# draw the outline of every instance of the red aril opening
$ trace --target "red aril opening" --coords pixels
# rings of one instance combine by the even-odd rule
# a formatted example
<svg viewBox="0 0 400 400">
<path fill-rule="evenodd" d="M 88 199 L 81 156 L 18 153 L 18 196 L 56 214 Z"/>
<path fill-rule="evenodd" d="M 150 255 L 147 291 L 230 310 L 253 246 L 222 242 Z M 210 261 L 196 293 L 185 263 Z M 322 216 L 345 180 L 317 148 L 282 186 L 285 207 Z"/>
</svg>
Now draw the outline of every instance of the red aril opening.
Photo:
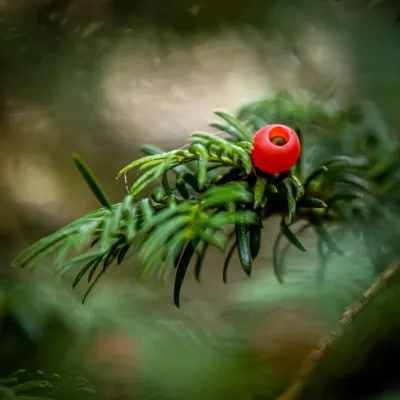
<svg viewBox="0 0 400 400">
<path fill-rule="evenodd" d="M 274 124 L 272 125 L 268 125 L 262 128 L 255 134 L 253 142 L 252 159 L 255 166 L 264 172 L 272 174 L 281 173 L 287 171 L 295 165 L 300 155 L 300 142 L 298 137 L 294 130 L 284 125 Z"/>
</svg>

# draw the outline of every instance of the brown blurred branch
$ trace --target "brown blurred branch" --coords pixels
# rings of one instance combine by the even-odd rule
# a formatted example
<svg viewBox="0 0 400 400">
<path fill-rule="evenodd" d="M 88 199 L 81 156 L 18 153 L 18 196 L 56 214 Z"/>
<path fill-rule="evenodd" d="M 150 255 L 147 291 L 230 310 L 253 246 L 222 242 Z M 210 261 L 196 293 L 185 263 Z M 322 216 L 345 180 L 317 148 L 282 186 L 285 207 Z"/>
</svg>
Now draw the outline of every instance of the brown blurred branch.
<svg viewBox="0 0 400 400">
<path fill-rule="evenodd" d="M 354 320 L 357 316 L 366 306 L 388 283 L 400 270 L 400 260 L 397 260 L 392 264 L 382 273 L 378 277 L 372 284 L 361 296 L 357 301 L 347 307 L 344 311 L 341 317 L 338 328 L 320 342 L 314 350 L 309 355 L 304 362 L 299 374 L 296 379 L 292 384 L 277 400 L 295 400 L 302 392 L 308 380 L 316 369 L 320 360 L 323 358 L 328 348 L 345 330 Z"/>
</svg>

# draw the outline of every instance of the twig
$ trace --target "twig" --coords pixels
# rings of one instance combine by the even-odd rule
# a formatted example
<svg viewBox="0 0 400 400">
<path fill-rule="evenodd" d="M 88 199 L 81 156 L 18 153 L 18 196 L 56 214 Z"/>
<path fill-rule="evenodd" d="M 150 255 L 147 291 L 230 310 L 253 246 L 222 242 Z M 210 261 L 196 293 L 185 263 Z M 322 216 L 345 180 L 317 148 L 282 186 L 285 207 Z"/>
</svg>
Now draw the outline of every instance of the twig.
<svg viewBox="0 0 400 400">
<path fill-rule="evenodd" d="M 129 190 L 127 179 L 127 175 L 125 171 L 124 176 L 124 182 L 126 191 L 129 196 L 130 191 Z"/>
<path fill-rule="evenodd" d="M 357 301 L 347 307 L 344 311 L 339 322 L 338 328 L 321 341 L 313 351 L 307 356 L 299 373 L 296 379 L 282 395 L 277 398 L 277 400 L 294 400 L 300 395 L 306 384 L 308 379 L 316 369 L 319 361 L 323 358 L 328 348 L 345 330 L 365 307 L 386 285 L 395 274 L 400 271 L 400 260 L 397 260 L 392 264 L 382 273 L 378 277 L 372 284 L 361 296 Z"/>
</svg>

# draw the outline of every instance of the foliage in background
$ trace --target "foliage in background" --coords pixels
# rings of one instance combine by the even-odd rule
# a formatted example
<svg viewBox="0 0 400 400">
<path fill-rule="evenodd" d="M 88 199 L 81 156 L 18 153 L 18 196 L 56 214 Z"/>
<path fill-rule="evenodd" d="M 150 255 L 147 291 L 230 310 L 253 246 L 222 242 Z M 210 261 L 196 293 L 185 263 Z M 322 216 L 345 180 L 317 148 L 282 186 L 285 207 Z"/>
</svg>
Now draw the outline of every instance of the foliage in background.
<svg viewBox="0 0 400 400">
<path fill-rule="evenodd" d="M 56 400 L 79 399 L 93 399 L 97 393 L 91 386 L 89 382 L 86 378 L 76 377 L 63 378 L 59 375 L 55 373 L 50 374 L 46 374 L 42 371 L 38 371 L 34 373 L 30 373 L 24 370 L 19 370 L 5 378 L 0 378 L 0 399 L 5 400 L 48 400 L 52 399 Z"/>
</svg>

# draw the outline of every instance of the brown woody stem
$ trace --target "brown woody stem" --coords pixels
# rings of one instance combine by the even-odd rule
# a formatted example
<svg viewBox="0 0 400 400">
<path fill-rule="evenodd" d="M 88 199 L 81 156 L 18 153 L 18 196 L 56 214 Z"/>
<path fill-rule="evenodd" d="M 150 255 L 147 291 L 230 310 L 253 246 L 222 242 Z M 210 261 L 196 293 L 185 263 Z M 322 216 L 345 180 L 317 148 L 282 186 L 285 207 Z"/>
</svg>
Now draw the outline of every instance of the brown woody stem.
<svg viewBox="0 0 400 400">
<path fill-rule="evenodd" d="M 277 398 L 277 400 L 295 400 L 302 392 L 308 380 L 316 369 L 319 361 L 323 358 L 329 346 L 345 331 L 346 327 L 352 323 L 357 316 L 366 306 L 387 284 L 396 274 L 400 269 L 400 260 L 397 260 L 392 264 L 382 273 L 378 277 L 372 284 L 361 296 L 357 301 L 347 307 L 344 311 L 339 322 L 338 328 L 320 342 L 314 350 L 307 356 L 299 373 L 296 379 L 282 395 Z"/>
</svg>

